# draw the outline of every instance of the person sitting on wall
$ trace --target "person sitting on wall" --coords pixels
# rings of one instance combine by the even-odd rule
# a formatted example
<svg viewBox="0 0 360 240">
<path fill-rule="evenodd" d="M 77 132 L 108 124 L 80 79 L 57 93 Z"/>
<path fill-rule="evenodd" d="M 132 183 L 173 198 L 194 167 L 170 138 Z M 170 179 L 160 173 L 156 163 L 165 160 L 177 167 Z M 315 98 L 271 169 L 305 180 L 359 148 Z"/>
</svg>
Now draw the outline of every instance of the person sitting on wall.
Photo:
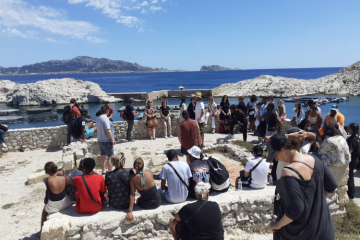
<svg viewBox="0 0 360 240">
<path fill-rule="evenodd" d="M 253 147 L 252 151 L 254 158 L 250 160 L 246 163 L 245 169 L 243 171 L 243 176 L 241 176 L 242 186 L 249 187 L 257 189 L 261 189 L 266 187 L 267 183 L 267 179 L 269 172 L 270 166 L 269 168 L 269 163 L 262 157 L 263 155 L 263 148 L 259 145 Z M 238 178 L 237 180 L 236 178 L 236 188 L 237 186 Z"/>
<path fill-rule="evenodd" d="M 181 208 L 179 212 L 174 217 L 170 218 L 169 225 L 170 230 L 171 234 L 175 240 L 181 239 L 182 240 L 198 240 L 203 239 L 220 240 L 224 240 L 224 232 L 221 220 L 221 212 L 219 206 L 216 202 L 208 201 L 209 197 L 210 184 L 201 181 L 196 184 L 195 188 L 196 198 L 198 201 L 188 204 Z"/>
<path fill-rule="evenodd" d="M 71 200 L 72 201 L 76 201 L 75 192 L 75 188 L 72 180 L 73 180 L 74 177 L 81 175 L 83 175 L 83 170 L 84 172 L 83 165 L 83 160 L 81 159 L 79 163 L 78 168 L 74 169 L 70 174 L 69 177 L 71 188 L 70 193 L 69 191 L 69 196 Z"/>
<path fill-rule="evenodd" d="M 121 152 L 117 155 L 111 156 L 111 164 L 116 167 L 113 171 L 109 172 L 105 175 L 105 184 L 108 190 L 109 204 L 115 208 L 120 209 L 125 209 L 129 208 L 130 184 L 130 176 L 134 175 L 133 169 L 124 169 L 126 159 L 124 153 Z"/>
<path fill-rule="evenodd" d="M 179 203 L 183 202 L 187 199 L 188 195 L 188 188 L 190 180 L 192 176 L 191 171 L 188 164 L 182 161 L 179 161 L 178 155 L 174 149 L 169 149 L 166 154 L 167 157 L 170 162 L 164 165 L 162 169 L 160 174 L 161 182 L 161 188 L 159 191 L 165 200 L 170 203 Z"/>
<path fill-rule="evenodd" d="M 338 107 L 337 105 L 332 105 L 331 110 L 330 108 L 330 113 L 327 114 L 323 123 L 324 125 L 323 127 L 319 128 L 319 133 L 322 137 L 324 134 L 324 127 L 327 125 L 334 125 L 337 129 L 340 126 L 344 127 L 345 122 L 345 118 L 344 115 L 339 112 Z"/>
<path fill-rule="evenodd" d="M 84 158 L 82 162 L 82 167 L 84 170 L 83 175 L 74 177 L 73 180 L 74 187 L 76 188 L 75 193 L 76 200 L 76 204 L 75 209 L 80 213 L 95 213 L 101 211 L 102 207 L 106 205 L 107 201 L 107 197 L 105 194 L 106 190 L 105 181 L 103 177 L 93 172 L 93 170 L 96 164 L 94 159 L 90 158 Z"/>
<path fill-rule="evenodd" d="M 86 118 L 89 116 L 88 111 L 88 109 L 84 108 L 83 107 L 80 111 L 81 115 L 77 120 L 77 126 L 81 128 L 81 135 L 82 141 L 80 142 L 84 143 L 85 141 L 85 139 L 87 139 L 94 135 L 94 134 L 97 130 L 98 129 L 94 126 L 96 122 L 96 121 Z"/>
</svg>

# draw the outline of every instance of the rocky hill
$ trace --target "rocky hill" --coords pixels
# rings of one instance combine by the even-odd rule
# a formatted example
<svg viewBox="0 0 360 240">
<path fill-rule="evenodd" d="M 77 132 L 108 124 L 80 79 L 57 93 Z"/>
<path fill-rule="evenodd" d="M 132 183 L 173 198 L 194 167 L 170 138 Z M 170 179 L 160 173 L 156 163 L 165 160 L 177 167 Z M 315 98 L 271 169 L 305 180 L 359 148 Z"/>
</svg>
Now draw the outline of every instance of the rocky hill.
<svg viewBox="0 0 360 240">
<path fill-rule="evenodd" d="M 64 78 L 62 79 L 54 79 L 39 81 L 35 83 L 21 84 L 17 84 L 8 80 L 0 80 L 0 102 L 7 102 L 5 103 L 13 102 L 13 104 L 26 105 L 36 105 L 43 104 L 45 100 L 50 103 L 54 100 L 58 104 L 68 104 L 71 98 L 75 98 L 79 103 L 102 102 L 106 101 L 115 102 L 121 101 L 121 99 L 109 96 L 102 90 L 98 84 L 88 81 L 77 80 L 70 78 Z"/>
<path fill-rule="evenodd" d="M 233 70 L 241 70 L 237 68 L 233 69 L 224 67 L 217 65 L 211 65 L 207 66 L 203 65 L 200 70 L 201 71 L 218 71 Z"/>
<path fill-rule="evenodd" d="M 142 66 L 136 63 L 132 63 L 120 60 L 112 60 L 104 58 L 95 58 L 84 56 L 80 56 L 69 60 L 53 60 L 24 66 L 20 67 L 12 67 L 6 68 L 0 67 L 0 74 L 31 74 L 54 73 L 71 73 L 106 72 L 147 72 L 168 71 L 167 69 L 161 68 L 151 68 Z"/>
<path fill-rule="evenodd" d="M 360 61 L 356 63 L 338 71 L 337 73 L 322 77 L 317 79 L 307 80 L 281 77 L 277 76 L 263 75 L 253 79 L 245 80 L 235 83 L 223 84 L 217 88 L 219 93 L 218 96 L 225 94 L 235 97 L 240 95 L 249 96 L 253 94 L 259 96 L 263 95 L 267 96 L 286 97 L 307 95 L 316 94 L 336 94 L 360 96 Z"/>
</svg>

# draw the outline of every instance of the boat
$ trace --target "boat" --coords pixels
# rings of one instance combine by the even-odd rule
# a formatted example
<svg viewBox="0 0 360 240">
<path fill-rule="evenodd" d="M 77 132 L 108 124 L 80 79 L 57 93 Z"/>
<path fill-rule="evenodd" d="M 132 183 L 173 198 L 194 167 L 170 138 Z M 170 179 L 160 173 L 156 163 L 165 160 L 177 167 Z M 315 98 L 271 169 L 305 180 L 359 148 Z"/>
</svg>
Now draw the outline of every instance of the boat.
<svg viewBox="0 0 360 240">
<path fill-rule="evenodd" d="M 26 110 L 28 115 L 33 114 L 38 114 L 43 113 L 52 112 L 52 108 L 30 108 Z"/>
<path fill-rule="evenodd" d="M 22 116 L 1 116 L 0 119 L 0 123 L 16 123 L 25 121 L 24 117 Z"/>
<path fill-rule="evenodd" d="M 339 98 L 345 100 L 343 101 L 348 101 L 349 99 L 349 97 L 345 96 L 343 97 L 341 97 Z"/>
<path fill-rule="evenodd" d="M 21 111 L 18 109 L 1 109 L 0 112 L 0 116 L 4 116 L 17 115 L 21 115 Z"/>
</svg>

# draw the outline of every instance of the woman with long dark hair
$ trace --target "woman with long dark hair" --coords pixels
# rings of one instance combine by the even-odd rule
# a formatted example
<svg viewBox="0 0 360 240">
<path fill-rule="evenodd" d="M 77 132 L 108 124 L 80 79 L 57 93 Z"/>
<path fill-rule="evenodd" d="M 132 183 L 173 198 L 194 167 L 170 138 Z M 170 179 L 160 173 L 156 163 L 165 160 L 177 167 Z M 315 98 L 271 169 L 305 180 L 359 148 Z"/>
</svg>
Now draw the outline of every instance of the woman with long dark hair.
<svg viewBox="0 0 360 240">
<path fill-rule="evenodd" d="M 191 98 L 191 103 L 188 105 L 187 109 L 188 113 L 189 111 L 190 119 L 195 120 L 195 109 L 196 103 L 194 98 Z"/>
<path fill-rule="evenodd" d="M 354 171 L 357 167 L 356 164 L 360 154 L 360 145 L 359 140 L 360 142 L 359 135 L 359 125 L 355 123 L 350 123 L 347 129 L 349 135 L 351 136 L 347 138 L 347 143 L 349 147 L 349 151 L 351 155 L 351 160 L 349 166 L 349 178 L 347 183 L 348 187 L 348 192 L 347 192 L 349 199 L 354 199 L 355 193 Z"/>
<path fill-rule="evenodd" d="M 253 132 L 255 132 L 256 127 L 255 125 L 256 117 L 255 119 L 255 114 L 257 107 L 257 97 L 254 95 L 253 94 L 247 104 L 247 109 L 249 118 L 250 126 L 250 130 Z"/>
<path fill-rule="evenodd" d="M 304 112 L 301 107 L 301 102 L 296 102 L 295 104 L 295 108 L 293 110 L 291 124 L 293 126 L 298 126 L 302 120 L 304 113 Z"/>
<path fill-rule="evenodd" d="M 185 110 L 187 110 L 187 107 L 185 101 L 186 101 L 185 99 L 181 99 L 181 102 L 179 106 L 180 110 L 180 112 L 179 123 L 183 122 L 185 119 L 183 118 L 181 113 Z"/>
<path fill-rule="evenodd" d="M 229 131 L 229 126 L 227 126 L 227 122 L 230 118 L 230 106 L 229 102 L 228 97 L 227 95 L 224 95 L 221 101 L 220 106 L 220 119 L 224 125 L 225 131 L 225 133 L 228 133 Z"/>
<path fill-rule="evenodd" d="M 332 220 L 326 200 L 337 188 L 337 184 L 333 176 L 330 171 L 321 160 L 316 157 L 298 152 L 301 144 L 295 139 L 288 138 L 282 134 L 276 134 L 270 138 L 270 142 L 271 146 L 275 152 L 275 160 L 289 163 L 281 172 L 282 177 L 278 180 L 276 185 L 280 200 L 279 210 L 275 213 L 277 217 L 276 221 L 272 221 L 268 226 L 270 230 L 274 233 L 273 239 L 279 240 L 288 239 L 297 240 L 320 239 L 335 239 L 335 234 Z"/>
</svg>

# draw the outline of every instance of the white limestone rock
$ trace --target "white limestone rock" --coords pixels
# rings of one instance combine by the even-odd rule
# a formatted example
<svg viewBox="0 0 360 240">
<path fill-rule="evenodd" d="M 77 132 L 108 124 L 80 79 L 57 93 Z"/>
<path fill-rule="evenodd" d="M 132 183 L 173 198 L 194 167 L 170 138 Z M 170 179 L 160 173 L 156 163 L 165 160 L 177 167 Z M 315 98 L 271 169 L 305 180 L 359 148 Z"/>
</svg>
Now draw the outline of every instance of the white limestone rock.
<svg viewBox="0 0 360 240">
<path fill-rule="evenodd" d="M 88 81 L 76 80 L 72 78 L 64 78 L 62 79 L 52 79 L 25 84 L 19 84 L 6 80 L 0 80 L 0 102 L 13 102 L 15 105 L 18 101 L 20 105 L 38 105 L 46 101 L 50 103 L 54 100 L 59 104 L 68 104 L 71 98 L 75 98 L 79 103 L 102 102 L 106 101 L 113 102 L 121 101 L 121 99 L 109 96 L 102 90 L 98 84 Z"/>
<path fill-rule="evenodd" d="M 70 216 L 63 216 L 65 215 L 55 218 L 51 218 L 46 221 L 45 221 L 44 225 L 42 229 L 41 238 L 41 240 L 65 240 L 66 238 L 66 231 L 70 224 Z"/>
<path fill-rule="evenodd" d="M 45 178 L 50 176 L 46 174 L 44 170 L 43 171 L 32 174 L 28 176 L 27 181 L 27 185 L 35 184 L 43 181 L 44 177 Z"/>
</svg>

